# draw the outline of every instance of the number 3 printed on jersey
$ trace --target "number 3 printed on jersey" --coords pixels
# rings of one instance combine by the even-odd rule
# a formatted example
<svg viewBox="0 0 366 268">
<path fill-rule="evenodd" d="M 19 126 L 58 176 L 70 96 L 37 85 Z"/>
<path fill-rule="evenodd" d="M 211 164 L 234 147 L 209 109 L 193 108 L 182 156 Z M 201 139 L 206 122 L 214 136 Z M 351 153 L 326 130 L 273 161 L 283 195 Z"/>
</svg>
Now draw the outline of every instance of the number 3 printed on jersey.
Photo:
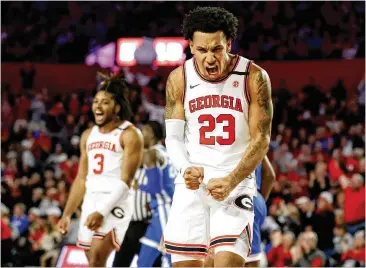
<svg viewBox="0 0 366 268">
<path fill-rule="evenodd" d="M 93 169 L 94 174 L 98 174 L 97 175 L 102 173 L 103 172 L 104 164 L 104 155 L 102 154 L 95 154 L 94 157 L 95 160 L 97 160 L 96 164 L 97 166 L 98 167 Z"/>
<path fill-rule="evenodd" d="M 215 118 L 215 117 L 210 114 L 203 114 L 198 117 L 198 122 L 202 124 L 208 122 L 208 126 L 203 126 L 199 129 L 200 135 L 200 144 L 207 145 L 214 145 L 217 143 L 220 145 L 232 145 L 235 141 L 235 119 L 233 115 L 229 114 L 222 114 Z M 213 131 L 216 127 L 216 123 L 224 123 L 227 125 L 223 127 L 223 132 L 229 133 L 226 139 L 222 136 L 217 136 L 209 135 L 209 133 Z"/>
</svg>

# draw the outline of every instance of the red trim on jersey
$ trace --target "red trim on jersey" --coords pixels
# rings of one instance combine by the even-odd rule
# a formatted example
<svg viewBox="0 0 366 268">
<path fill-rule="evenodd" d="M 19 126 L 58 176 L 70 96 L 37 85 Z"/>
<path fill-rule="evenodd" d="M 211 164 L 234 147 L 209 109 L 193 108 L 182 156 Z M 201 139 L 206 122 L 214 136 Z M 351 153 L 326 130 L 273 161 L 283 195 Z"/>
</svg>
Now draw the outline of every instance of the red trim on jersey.
<svg viewBox="0 0 366 268">
<path fill-rule="evenodd" d="M 249 79 L 249 74 L 251 68 L 252 62 L 253 61 L 249 61 L 246 68 L 246 72 L 248 73 L 245 77 L 244 82 L 244 94 L 247 101 L 248 105 L 250 104 L 250 96 L 248 83 Z"/>
<path fill-rule="evenodd" d="M 110 131 L 108 132 L 102 132 L 101 133 L 100 128 L 101 127 L 97 126 L 97 129 L 100 134 L 109 134 L 116 129 L 119 129 L 121 126 L 127 122 L 130 122 L 126 120 L 122 120 L 120 124 L 116 127 Z"/>
<path fill-rule="evenodd" d="M 214 81 L 207 80 L 207 79 L 203 77 L 200 73 L 197 64 L 196 66 L 196 61 L 194 57 L 193 60 L 194 70 L 195 70 L 197 75 L 204 81 L 209 83 L 216 84 L 223 82 L 229 78 L 231 74 L 232 71 L 235 71 L 240 61 L 240 56 L 236 54 L 235 57 L 236 57 L 236 61 L 232 70 L 224 77 L 218 80 Z"/>
</svg>

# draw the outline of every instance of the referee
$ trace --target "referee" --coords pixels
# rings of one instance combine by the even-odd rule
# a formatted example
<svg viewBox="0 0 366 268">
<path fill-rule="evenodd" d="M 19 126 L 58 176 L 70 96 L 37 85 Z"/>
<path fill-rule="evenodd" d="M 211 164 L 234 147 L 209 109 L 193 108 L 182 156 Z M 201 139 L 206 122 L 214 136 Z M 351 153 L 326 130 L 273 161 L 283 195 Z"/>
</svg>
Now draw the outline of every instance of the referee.
<svg viewBox="0 0 366 268">
<path fill-rule="evenodd" d="M 147 178 L 145 174 L 145 170 L 143 168 L 139 168 L 136 173 L 135 176 L 133 188 L 134 190 L 134 212 L 129 226 L 125 235 L 124 240 L 120 248 L 120 251 L 116 252 L 115 258 L 113 263 L 113 267 L 129 267 L 135 255 L 139 253 L 141 244 L 139 240 L 143 237 L 149 224 L 149 220 L 151 219 L 151 213 L 148 204 L 150 201 L 150 196 L 149 194 L 138 189 L 138 186 L 147 183 Z M 158 261 L 160 261 L 160 257 L 156 263 L 160 268 Z"/>
</svg>

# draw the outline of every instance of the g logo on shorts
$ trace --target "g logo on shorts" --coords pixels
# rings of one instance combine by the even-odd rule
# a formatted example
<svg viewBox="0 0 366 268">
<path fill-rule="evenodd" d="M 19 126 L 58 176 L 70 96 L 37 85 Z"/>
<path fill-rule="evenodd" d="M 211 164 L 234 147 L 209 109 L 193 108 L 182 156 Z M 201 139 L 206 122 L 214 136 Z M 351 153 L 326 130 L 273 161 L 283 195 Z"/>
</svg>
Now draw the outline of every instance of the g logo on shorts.
<svg viewBox="0 0 366 268">
<path fill-rule="evenodd" d="M 234 200 L 234 204 L 238 207 L 242 209 L 249 210 L 247 211 L 253 212 L 254 210 L 253 202 L 251 197 L 248 195 L 245 194 L 238 197 Z"/>
<path fill-rule="evenodd" d="M 111 212 L 113 216 L 115 216 L 117 218 L 121 219 L 123 218 L 125 213 L 123 209 L 119 207 L 115 207 Z"/>
</svg>

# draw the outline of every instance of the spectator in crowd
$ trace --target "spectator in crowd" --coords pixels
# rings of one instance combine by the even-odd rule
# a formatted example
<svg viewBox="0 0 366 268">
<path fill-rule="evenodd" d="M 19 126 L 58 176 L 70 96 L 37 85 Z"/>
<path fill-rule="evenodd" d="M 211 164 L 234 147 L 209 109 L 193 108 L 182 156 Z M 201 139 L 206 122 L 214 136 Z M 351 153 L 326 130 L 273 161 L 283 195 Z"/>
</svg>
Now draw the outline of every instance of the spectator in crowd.
<svg viewBox="0 0 366 268">
<path fill-rule="evenodd" d="M 318 238 L 315 232 L 310 231 L 306 231 L 299 236 L 298 244 L 291 249 L 293 261 L 293 266 L 298 267 L 321 267 L 326 266 L 326 256 L 322 251 L 317 248 Z"/>
<path fill-rule="evenodd" d="M 284 267 L 288 266 L 292 264 L 292 261 L 290 252 L 290 248 L 291 248 L 295 238 L 293 233 L 289 232 L 282 234 L 280 229 L 276 229 L 270 234 L 271 244 L 272 247 L 267 253 L 268 266 L 273 267 Z"/>
<path fill-rule="evenodd" d="M 353 235 L 357 230 L 365 228 L 365 190 L 364 181 L 361 175 L 357 173 L 353 175 L 351 180 L 348 180 L 344 175 L 340 180 L 341 185 L 344 190 L 344 216 L 345 222 L 347 226 L 348 231 Z"/>
<path fill-rule="evenodd" d="M 27 216 L 25 213 L 26 206 L 24 204 L 20 203 L 19 203 L 15 205 L 13 211 L 13 215 L 11 218 L 11 224 L 16 227 L 18 232 L 20 236 L 26 233 L 28 229 L 29 223 L 29 221 Z"/>
<path fill-rule="evenodd" d="M 357 262 L 359 266 L 364 266 L 365 264 L 365 234 L 364 230 L 360 230 L 355 233 L 353 244 L 353 247 L 348 247 L 348 245 L 347 244 L 343 244 L 343 252 L 344 252 L 341 257 L 342 262 L 349 261 L 350 265 L 356 266 L 357 265 L 353 262 Z"/>
<path fill-rule="evenodd" d="M 345 248 L 349 249 L 350 248 L 352 247 L 353 239 L 352 235 L 348 233 L 345 225 L 338 225 L 333 229 L 334 236 L 333 240 L 334 248 L 333 256 L 332 257 L 336 259 L 339 263 L 340 262 L 340 258 L 342 253 L 343 253 Z"/>
</svg>

